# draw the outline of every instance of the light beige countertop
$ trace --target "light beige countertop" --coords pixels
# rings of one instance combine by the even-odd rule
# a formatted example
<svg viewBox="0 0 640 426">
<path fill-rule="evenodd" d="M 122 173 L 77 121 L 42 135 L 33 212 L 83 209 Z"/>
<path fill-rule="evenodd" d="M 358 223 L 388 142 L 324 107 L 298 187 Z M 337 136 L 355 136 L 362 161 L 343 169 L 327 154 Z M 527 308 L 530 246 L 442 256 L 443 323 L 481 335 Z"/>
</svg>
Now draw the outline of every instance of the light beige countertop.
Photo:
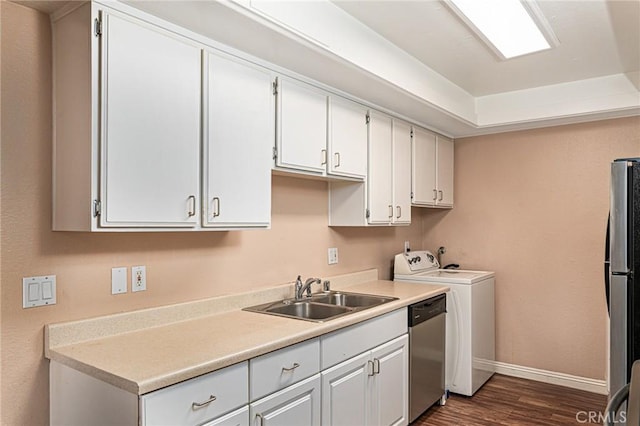
<svg viewBox="0 0 640 426">
<path fill-rule="evenodd" d="M 47 325 L 45 329 L 45 357 L 68 366 L 130 392 L 140 395 L 312 338 L 346 327 L 448 291 L 447 286 L 377 280 L 377 271 L 373 270 L 335 278 L 340 288 L 347 291 L 395 297 L 399 300 L 320 323 L 244 311 L 239 308 L 290 297 L 290 286 L 282 286 L 262 292 L 218 298 L 68 323 Z M 138 324 L 137 328 L 129 325 L 133 322 Z"/>
</svg>

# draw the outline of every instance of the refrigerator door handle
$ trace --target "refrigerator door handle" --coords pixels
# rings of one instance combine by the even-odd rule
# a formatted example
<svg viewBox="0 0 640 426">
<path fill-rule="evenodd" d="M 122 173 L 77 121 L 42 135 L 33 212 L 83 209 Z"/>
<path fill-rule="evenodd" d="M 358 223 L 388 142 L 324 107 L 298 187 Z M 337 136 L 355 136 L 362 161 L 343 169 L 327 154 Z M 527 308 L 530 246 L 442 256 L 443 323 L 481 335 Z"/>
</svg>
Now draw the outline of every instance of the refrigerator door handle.
<svg viewBox="0 0 640 426">
<path fill-rule="evenodd" d="M 628 162 L 624 161 L 616 162 L 612 163 L 611 174 L 610 222 L 611 227 L 610 244 L 610 269 L 613 274 L 621 272 L 625 273 L 629 271 L 627 242 L 628 228 L 627 218 L 628 208 Z"/>
</svg>

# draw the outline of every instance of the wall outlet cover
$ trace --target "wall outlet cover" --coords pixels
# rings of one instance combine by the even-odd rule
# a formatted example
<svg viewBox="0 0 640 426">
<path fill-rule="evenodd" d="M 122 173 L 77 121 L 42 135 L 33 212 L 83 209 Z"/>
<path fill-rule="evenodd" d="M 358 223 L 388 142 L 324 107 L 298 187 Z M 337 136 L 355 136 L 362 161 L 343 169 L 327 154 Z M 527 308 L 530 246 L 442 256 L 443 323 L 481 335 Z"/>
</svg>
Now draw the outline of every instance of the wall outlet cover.
<svg viewBox="0 0 640 426">
<path fill-rule="evenodd" d="M 112 268 L 112 272 L 111 276 L 112 280 L 112 294 L 122 294 L 127 292 L 127 267 L 119 267 L 117 268 Z"/>
<path fill-rule="evenodd" d="M 132 292 L 145 291 L 146 289 L 146 266 L 133 266 L 131 269 L 131 278 Z"/>
</svg>

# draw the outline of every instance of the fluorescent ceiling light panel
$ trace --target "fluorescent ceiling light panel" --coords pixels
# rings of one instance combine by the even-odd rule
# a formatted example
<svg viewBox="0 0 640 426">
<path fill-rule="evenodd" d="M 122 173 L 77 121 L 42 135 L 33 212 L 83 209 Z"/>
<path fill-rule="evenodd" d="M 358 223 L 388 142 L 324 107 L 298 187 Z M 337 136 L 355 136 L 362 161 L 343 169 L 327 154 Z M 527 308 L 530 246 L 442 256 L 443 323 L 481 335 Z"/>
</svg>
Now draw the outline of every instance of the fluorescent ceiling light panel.
<svg viewBox="0 0 640 426">
<path fill-rule="evenodd" d="M 501 57 L 507 59 L 551 48 L 552 44 L 547 39 L 541 30 L 541 26 L 546 30 L 552 42 L 557 41 L 551 32 L 541 13 L 533 2 L 527 2 L 527 8 L 520 0 L 490 0 L 486 1 L 472 0 L 447 0 L 452 9 Z M 533 16 L 539 21 L 540 25 L 534 21 Z"/>
</svg>

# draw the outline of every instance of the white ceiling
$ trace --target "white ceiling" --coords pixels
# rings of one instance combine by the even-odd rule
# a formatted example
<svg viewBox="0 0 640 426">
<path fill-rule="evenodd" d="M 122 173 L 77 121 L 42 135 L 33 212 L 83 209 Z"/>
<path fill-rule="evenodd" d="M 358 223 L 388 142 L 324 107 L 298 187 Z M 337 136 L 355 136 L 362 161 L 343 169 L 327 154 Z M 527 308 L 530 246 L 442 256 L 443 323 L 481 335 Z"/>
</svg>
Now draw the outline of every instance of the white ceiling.
<svg viewBox="0 0 640 426">
<path fill-rule="evenodd" d="M 177 0 L 157 1 L 123 0 L 126 6 L 139 9 L 223 44 L 253 56 L 257 60 L 275 64 L 278 71 L 308 78 L 354 96 L 411 121 L 453 137 L 483 134 L 616 117 L 640 115 L 640 0 L 538 0 L 538 5 L 560 42 L 558 48 L 504 61 L 498 59 L 441 0 Z M 74 1 L 17 1 L 48 13 Z"/>
<path fill-rule="evenodd" d="M 491 51 L 443 2 L 434 0 L 408 1 L 379 0 L 375 1 L 356 1 L 332 0 L 342 9 L 475 97 L 616 74 L 640 71 L 640 1 L 606 1 L 602 0 L 564 1 L 543 0 L 538 2 L 539 7 L 560 42 L 559 46 L 553 49 L 503 61 L 497 58 Z"/>
</svg>

